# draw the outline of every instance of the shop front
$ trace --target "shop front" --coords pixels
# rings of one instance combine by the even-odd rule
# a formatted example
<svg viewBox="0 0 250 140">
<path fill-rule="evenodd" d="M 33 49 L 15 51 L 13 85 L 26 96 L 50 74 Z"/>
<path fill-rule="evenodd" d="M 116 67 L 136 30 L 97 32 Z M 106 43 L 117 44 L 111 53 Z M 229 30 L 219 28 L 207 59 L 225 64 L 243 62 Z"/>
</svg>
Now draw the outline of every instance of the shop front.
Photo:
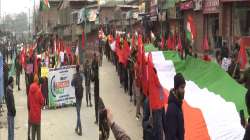
<svg viewBox="0 0 250 140">
<path fill-rule="evenodd" d="M 204 23 L 203 35 L 204 37 L 207 36 L 210 48 L 217 48 L 221 46 L 221 30 L 220 32 L 221 27 L 220 25 L 221 21 L 220 17 L 221 11 L 220 4 L 219 0 L 205 0 L 203 4 L 203 14 L 204 20 L 203 25 Z"/>
</svg>

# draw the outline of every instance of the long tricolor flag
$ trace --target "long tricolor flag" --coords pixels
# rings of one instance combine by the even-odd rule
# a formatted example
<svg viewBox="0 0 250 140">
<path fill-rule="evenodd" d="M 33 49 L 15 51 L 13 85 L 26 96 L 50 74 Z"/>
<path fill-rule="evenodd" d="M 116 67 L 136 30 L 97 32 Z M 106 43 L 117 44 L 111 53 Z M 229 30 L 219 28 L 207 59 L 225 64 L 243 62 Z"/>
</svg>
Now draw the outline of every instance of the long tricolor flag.
<svg viewBox="0 0 250 140">
<path fill-rule="evenodd" d="M 239 113 L 242 109 L 247 116 L 247 111 L 244 100 L 246 89 L 241 85 L 236 82 L 223 70 L 216 64 L 212 63 L 207 63 L 201 60 L 193 58 L 189 58 L 186 60 L 181 60 L 177 52 L 170 52 L 156 51 L 152 53 L 154 67 L 156 68 L 158 77 L 161 84 L 168 92 L 174 87 L 174 77 L 177 72 L 181 72 L 184 76 L 186 80 L 185 97 L 182 108 L 183 108 L 185 131 L 185 139 L 188 140 L 242 140 L 245 132 L 245 129 L 241 125 Z"/>
</svg>

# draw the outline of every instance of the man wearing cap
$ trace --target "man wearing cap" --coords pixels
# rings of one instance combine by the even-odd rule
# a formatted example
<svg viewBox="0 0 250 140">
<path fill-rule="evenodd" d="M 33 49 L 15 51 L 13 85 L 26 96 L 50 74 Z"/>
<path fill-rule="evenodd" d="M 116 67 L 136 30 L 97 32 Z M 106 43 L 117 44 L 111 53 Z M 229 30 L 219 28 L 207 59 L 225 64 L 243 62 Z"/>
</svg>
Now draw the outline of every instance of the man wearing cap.
<svg viewBox="0 0 250 140">
<path fill-rule="evenodd" d="M 75 86 L 75 92 L 76 102 L 77 118 L 77 124 L 75 130 L 75 131 L 80 137 L 82 134 L 82 130 L 80 116 L 80 112 L 81 106 L 83 95 L 83 84 L 82 86 L 83 79 L 80 72 L 80 67 L 78 64 L 76 67 L 76 72 L 73 77 L 73 81 L 72 79 L 71 84 L 74 88 Z"/>
<path fill-rule="evenodd" d="M 165 120 L 164 125 L 164 130 L 166 135 L 165 138 L 167 140 L 184 140 L 184 132 L 185 134 L 184 125 L 184 121 L 182 107 L 182 103 L 184 98 L 185 90 L 185 84 L 186 86 L 185 80 L 181 73 L 179 73 L 175 75 L 174 80 L 174 89 L 171 90 L 170 93 L 168 100 L 168 108 L 167 108 Z"/>
</svg>

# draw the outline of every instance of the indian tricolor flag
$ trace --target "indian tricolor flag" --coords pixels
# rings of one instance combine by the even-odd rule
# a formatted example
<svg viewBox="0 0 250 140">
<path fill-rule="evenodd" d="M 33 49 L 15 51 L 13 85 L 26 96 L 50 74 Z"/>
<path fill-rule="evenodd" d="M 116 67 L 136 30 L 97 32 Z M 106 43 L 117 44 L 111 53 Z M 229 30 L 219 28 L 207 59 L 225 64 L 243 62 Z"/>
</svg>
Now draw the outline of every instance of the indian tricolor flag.
<svg viewBox="0 0 250 140">
<path fill-rule="evenodd" d="M 40 0 L 40 9 L 41 11 L 46 9 L 49 8 L 50 8 L 49 0 Z"/>
<path fill-rule="evenodd" d="M 184 115 L 185 135 L 185 140 L 242 140 L 245 132 L 245 130 L 241 125 L 239 112 L 243 110 L 245 114 L 245 119 L 247 116 L 247 110 L 245 104 L 245 95 L 247 91 L 244 87 L 236 82 L 222 69 L 216 64 L 212 62 L 208 62 L 190 57 L 185 60 L 181 60 L 177 52 L 169 51 L 165 52 L 161 51 L 155 51 L 151 53 L 154 66 L 156 68 L 158 77 L 161 84 L 163 86 L 168 97 L 169 92 L 174 86 L 174 75 L 179 72 L 183 74 L 186 80 L 185 95 L 184 102 L 182 106 Z"/>
<path fill-rule="evenodd" d="M 196 30 L 192 16 L 189 15 L 188 17 L 186 27 L 187 25 L 186 30 L 186 35 L 187 39 L 191 42 L 189 43 L 193 43 L 193 42 L 196 36 Z"/>
</svg>

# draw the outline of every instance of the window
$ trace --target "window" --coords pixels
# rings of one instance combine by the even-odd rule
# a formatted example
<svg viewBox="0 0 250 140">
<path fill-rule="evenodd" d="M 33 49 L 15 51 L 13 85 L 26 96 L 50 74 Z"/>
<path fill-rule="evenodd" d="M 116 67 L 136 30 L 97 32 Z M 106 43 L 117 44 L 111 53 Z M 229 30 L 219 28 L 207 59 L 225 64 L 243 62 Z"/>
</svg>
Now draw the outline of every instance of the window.
<svg viewBox="0 0 250 140">
<path fill-rule="evenodd" d="M 236 7 L 234 13 L 234 15 L 233 19 L 235 19 L 234 22 L 234 30 L 235 36 L 250 36 L 250 7 Z"/>
</svg>

